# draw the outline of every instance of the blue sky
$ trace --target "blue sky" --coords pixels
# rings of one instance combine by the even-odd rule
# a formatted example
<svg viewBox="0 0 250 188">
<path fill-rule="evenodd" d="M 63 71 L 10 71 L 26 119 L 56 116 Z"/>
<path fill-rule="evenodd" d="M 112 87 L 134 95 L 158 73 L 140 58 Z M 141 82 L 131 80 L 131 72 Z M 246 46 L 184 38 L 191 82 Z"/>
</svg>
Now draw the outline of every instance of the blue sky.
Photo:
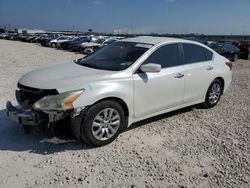
<svg viewBox="0 0 250 188">
<path fill-rule="evenodd" d="M 55 30 L 75 30 L 86 31 L 91 28 L 95 31 L 112 32 L 113 29 L 121 29 L 128 32 L 141 33 L 149 33 L 153 32 L 164 33 L 174 33 L 181 34 L 192 33 L 215 34 L 246 34 L 250 34 L 250 0 L 0 0 L 0 26 L 2 26 L 10 24 L 12 28 L 31 28 Z"/>
</svg>

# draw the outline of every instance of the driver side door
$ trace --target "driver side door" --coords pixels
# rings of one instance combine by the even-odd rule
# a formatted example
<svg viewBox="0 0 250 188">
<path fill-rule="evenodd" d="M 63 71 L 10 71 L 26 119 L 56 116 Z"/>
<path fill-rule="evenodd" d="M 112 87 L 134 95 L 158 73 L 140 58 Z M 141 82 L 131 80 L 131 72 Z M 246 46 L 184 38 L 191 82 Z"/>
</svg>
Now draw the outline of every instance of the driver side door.
<svg viewBox="0 0 250 188">
<path fill-rule="evenodd" d="M 133 75 L 134 85 L 134 107 L 135 117 L 138 118 L 166 110 L 166 109 L 174 107 L 182 104 L 184 96 L 184 85 L 185 81 L 184 76 L 184 66 L 181 65 L 181 61 L 180 50 L 179 44 L 170 44 L 168 45 L 164 45 L 157 49 L 145 60 L 143 64 L 153 63 L 160 64 L 162 68 L 160 72 L 156 73 L 145 73 L 140 71 L 140 69 Z"/>
</svg>

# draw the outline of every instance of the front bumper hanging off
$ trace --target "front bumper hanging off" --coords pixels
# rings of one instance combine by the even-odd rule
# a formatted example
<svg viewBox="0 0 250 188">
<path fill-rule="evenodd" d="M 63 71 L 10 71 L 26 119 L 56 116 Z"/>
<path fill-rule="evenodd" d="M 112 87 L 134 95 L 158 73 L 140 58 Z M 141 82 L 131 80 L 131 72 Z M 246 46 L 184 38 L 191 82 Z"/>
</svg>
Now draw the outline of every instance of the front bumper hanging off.
<svg viewBox="0 0 250 188">
<path fill-rule="evenodd" d="M 42 114 L 29 109 L 20 109 L 13 106 L 9 100 L 6 104 L 6 113 L 9 118 L 13 121 L 19 124 L 25 125 L 36 126 L 40 125 L 43 122 L 44 118 L 43 116 L 42 118 Z"/>
<path fill-rule="evenodd" d="M 70 112 L 72 113 L 58 112 L 51 112 L 43 113 L 35 111 L 31 109 L 27 109 L 15 107 L 8 101 L 6 104 L 6 113 L 8 117 L 10 119 L 18 124 L 31 126 L 32 127 L 39 126 L 44 124 L 50 126 L 50 123 L 53 123 L 65 118 L 66 117 L 70 117 L 70 122 L 71 131 L 74 137 L 78 139 L 80 139 L 80 130 L 83 114 L 84 114 L 86 109 L 84 108 L 80 108 L 77 110 Z"/>
</svg>

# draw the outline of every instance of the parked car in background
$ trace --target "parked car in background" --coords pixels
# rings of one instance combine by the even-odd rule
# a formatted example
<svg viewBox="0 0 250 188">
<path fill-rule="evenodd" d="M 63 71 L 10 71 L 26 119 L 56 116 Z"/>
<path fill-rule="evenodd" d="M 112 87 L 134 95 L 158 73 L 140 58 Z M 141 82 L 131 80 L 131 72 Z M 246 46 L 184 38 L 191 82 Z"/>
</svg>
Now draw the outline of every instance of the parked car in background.
<svg viewBox="0 0 250 188">
<path fill-rule="evenodd" d="M 93 42 L 92 42 L 85 44 L 85 50 L 82 52 L 85 54 L 91 54 L 95 52 L 97 50 L 112 43 L 116 41 L 117 41 L 119 40 L 114 38 L 110 38 L 108 39 L 100 39 L 99 41 Z"/>
<path fill-rule="evenodd" d="M 25 42 L 26 38 L 28 35 L 25 34 L 21 34 L 18 38 L 19 41 Z"/>
<path fill-rule="evenodd" d="M 83 52 L 84 53 L 86 49 L 93 49 L 93 51 L 91 53 L 95 52 L 94 51 L 95 48 L 96 49 L 100 47 L 105 40 L 106 39 L 100 38 L 99 39 L 93 40 L 89 42 L 85 43 L 82 43 L 80 48 L 80 52 Z"/>
<path fill-rule="evenodd" d="M 6 111 L 9 118 L 24 126 L 27 131 L 32 127 L 42 126 L 53 127 L 55 122 L 69 120 L 68 126 L 72 129 L 72 133 L 77 139 L 81 139 L 93 146 L 103 146 L 113 141 L 124 130 L 132 124 L 141 120 L 189 106 L 202 103 L 205 108 L 213 108 L 219 101 L 221 96 L 228 88 L 232 79 L 232 62 L 201 43 L 174 38 L 152 37 L 134 37 L 115 42 L 82 59 L 48 66 L 30 72 L 20 78 L 16 94 L 19 107 L 14 106 L 8 101 L 6 105 Z"/>
<path fill-rule="evenodd" d="M 102 44 L 108 37 L 106 36 L 91 36 L 90 39 L 90 41 L 82 43 L 80 45 L 79 51 L 82 52 L 84 52 L 85 49 L 92 46 L 98 46 Z"/>
<path fill-rule="evenodd" d="M 234 42 L 234 45 L 238 48 L 240 49 L 239 55 L 241 58 L 250 60 L 250 41 L 237 41 L 239 42 Z"/>
<path fill-rule="evenodd" d="M 34 39 L 38 36 L 36 35 L 33 35 L 26 37 L 25 42 L 32 42 L 33 40 Z"/>
<path fill-rule="evenodd" d="M 61 42 L 69 41 L 70 40 L 74 38 L 75 37 L 69 36 L 62 36 L 51 40 L 48 45 L 54 48 L 57 47 L 59 47 Z"/>
<path fill-rule="evenodd" d="M 222 55 L 231 61 L 235 62 L 238 59 L 240 50 L 235 46 L 229 43 L 210 43 L 212 44 L 207 45 L 211 48 L 221 55 Z"/>
<path fill-rule="evenodd" d="M 46 36 L 40 39 L 39 43 L 43 46 L 47 46 L 48 48 L 50 45 L 50 41 L 54 39 L 56 39 L 60 36 L 56 35 L 48 35 L 50 36 Z"/>
<path fill-rule="evenodd" d="M 8 37 L 9 40 L 14 40 L 14 38 L 17 34 L 15 32 L 14 34 L 10 34 Z"/>
<path fill-rule="evenodd" d="M 87 39 L 89 39 L 89 37 L 87 36 L 78 36 L 80 37 L 76 37 L 72 39 L 67 41 L 61 42 L 59 48 L 61 48 L 65 50 L 67 50 L 70 45 L 75 45 L 73 44 L 81 43 L 81 41 L 83 41 Z"/>
<path fill-rule="evenodd" d="M 76 51 L 80 51 L 81 47 L 81 45 L 87 43 L 91 41 L 92 40 L 88 37 L 86 38 L 84 38 L 76 42 L 73 42 L 68 45 L 68 50 L 78 52 Z"/>
<path fill-rule="evenodd" d="M 37 43 L 42 36 L 43 38 L 43 35 L 36 35 L 29 41 L 32 43 Z"/>
</svg>

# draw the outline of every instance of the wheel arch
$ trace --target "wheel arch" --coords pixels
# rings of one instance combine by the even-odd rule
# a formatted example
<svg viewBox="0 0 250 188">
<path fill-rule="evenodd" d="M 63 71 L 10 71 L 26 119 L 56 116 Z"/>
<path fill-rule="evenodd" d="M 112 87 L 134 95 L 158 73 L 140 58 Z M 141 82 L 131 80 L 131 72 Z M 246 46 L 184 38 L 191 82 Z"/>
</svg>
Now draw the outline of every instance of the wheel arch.
<svg viewBox="0 0 250 188">
<path fill-rule="evenodd" d="M 91 105 L 94 105 L 102 101 L 108 100 L 112 100 L 120 104 L 122 107 L 124 111 L 126 119 L 127 117 L 128 119 L 129 113 L 129 109 L 127 103 L 122 99 L 118 97 L 105 97 L 107 98 L 103 98 L 97 101 L 93 104 Z"/>
<path fill-rule="evenodd" d="M 125 114 L 126 126 L 128 126 L 129 116 L 129 109 L 127 104 L 123 99 L 116 97 L 105 97 L 107 98 L 103 98 L 88 106 L 83 110 L 81 111 L 81 115 L 80 115 L 75 118 L 70 118 L 71 127 L 71 131 L 73 134 L 75 138 L 80 139 L 81 126 L 84 120 L 86 111 L 88 110 L 88 108 L 100 102 L 107 100 L 111 100 L 115 101 L 122 106 L 123 109 Z M 128 127 L 123 127 L 126 128 Z"/>
</svg>

